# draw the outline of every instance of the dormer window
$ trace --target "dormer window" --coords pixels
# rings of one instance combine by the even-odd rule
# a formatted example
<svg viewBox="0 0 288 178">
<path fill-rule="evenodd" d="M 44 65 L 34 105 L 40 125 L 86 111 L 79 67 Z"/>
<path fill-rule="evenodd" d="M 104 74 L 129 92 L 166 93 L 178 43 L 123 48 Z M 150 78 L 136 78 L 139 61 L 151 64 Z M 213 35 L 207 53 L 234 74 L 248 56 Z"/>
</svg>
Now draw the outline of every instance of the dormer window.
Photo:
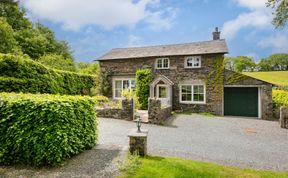
<svg viewBox="0 0 288 178">
<path fill-rule="evenodd" d="M 188 56 L 190 57 L 186 57 L 185 60 L 185 68 L 200 68 L 201 66 L 201 56 Z"/>
<path fill-rule="evenodd" d="M 170 61 L 169 63 L 169 58 L 159 58 L 157 59 L 156 60 L 156 69 L 169 69 Z"/>
</svg>

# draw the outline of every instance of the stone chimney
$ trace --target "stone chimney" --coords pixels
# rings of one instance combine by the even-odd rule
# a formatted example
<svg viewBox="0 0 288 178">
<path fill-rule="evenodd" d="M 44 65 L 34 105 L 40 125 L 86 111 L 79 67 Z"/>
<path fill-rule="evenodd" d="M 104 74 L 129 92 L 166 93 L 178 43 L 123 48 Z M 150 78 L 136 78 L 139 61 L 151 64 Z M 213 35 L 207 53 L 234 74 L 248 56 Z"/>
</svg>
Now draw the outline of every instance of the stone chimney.
<svg viewBox="0 0 288 178">
<path fill-rule="evenodd" d="M 213 35 L 213 40 L 219 40 L 220 38 L 220 33 L 222 32 L 218 31 L 218 27 L 216 27 L 214 32 L 212 33 Z"/>
</svg>

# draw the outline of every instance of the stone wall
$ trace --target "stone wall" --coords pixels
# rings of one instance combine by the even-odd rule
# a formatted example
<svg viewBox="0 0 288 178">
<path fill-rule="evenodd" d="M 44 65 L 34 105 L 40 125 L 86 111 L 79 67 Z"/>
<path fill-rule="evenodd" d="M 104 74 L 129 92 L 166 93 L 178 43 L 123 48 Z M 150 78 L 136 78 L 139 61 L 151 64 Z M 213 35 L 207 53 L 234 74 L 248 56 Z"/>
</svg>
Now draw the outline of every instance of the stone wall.
<svg viewBox="0 0 288 178">
<path fill-rule="evenodd" d="M 171 117 L 172 107 L 170 106 L 162 107 L 161 109 L 161 101 L 156 99 L 150 98 L 149 97 L 148 112 L 148 116 L 149 122 L 154 123 L 152 124 L 157 124 L 161 125 L 165 123 L 168 118 Z"/>
<path fill-rule="evenodd" d="M 214 92 L 208 88 L 206 90 L 206 104 L 192 104 L 180 103 L 179 98 L 179 85 L 185 81 L 190 80 L 203 80 L 205 83 L 205 77 L 209 75 L 214 66 L 214 62 L 215 58 L 220 57 L 224 58 L 222 54 L 208 54 L 200 56 L 202 57 L 201 64 L 201 68 L 184 68 L 185 56 L 169 56 L 170 64 L 170 69 L 155 69 L 155 59 L 158 57 L 153 57 L 134 59 L 124 59 L 110 60 L 100 61 L 100 67 L 102 72 L 109 72 L 114 77 L 135 77 L 136 70 L 142 68 L 150 68 L 154 74 L 154 78 L 158 75 L 164 75 L 175 84 L 172 87 L 172 106 L 173 110 L 179 110 L 195 112 L 207 112 L 212 113 L 218 115 L 222 115 L 222 95 L 223 91 L 218 91 Z M 108 97 L 112 97 L 112 90 L 111 92 Z M 112 79 L 110 84 L 112 87 Z"/>
<path fill-rule="evenodd" d="M 123 101 L 122 99 L 122 108 L 103 108 L 99 109 L 99 108 L 96 109 L 97 115 L 98 117 L 109 118 L 119 119 L 126 120 L 133 120 L 134 118 L 134 104 L 133 99 L 129 100 L 128 99 L 124 99 Z"/>
<path fill-rule="evenodd" d="M 280 109 L 280 124 L 281 128 L 285 128 L 288 129 L 288 107 L 283 107 L 283 105 Z"/>
</svg>

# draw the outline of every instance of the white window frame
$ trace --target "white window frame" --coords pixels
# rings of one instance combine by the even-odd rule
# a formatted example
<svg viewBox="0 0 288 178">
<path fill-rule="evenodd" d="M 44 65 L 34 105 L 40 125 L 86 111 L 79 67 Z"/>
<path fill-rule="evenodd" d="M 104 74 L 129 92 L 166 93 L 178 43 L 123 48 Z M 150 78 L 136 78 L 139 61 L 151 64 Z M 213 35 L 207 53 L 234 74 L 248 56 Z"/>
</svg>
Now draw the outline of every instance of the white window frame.
<svg viewBox="0 0 288 178">
<path fill-rule="evenodd" d="M 170 67 L 170 59 L 168 58 L 157 58 L 155 62 L 155 68 L 158 69 L 169 69 Z M 166 67 L 164 67 L 164 60 L 167 59 L 168 61 L 168 66 Z M 161 67 L 158 67 L 158 61 L 161 61 Z"/>
<path fill-rule="evenodd" d="M 201 56 L 188 56 L 186 57 L 185 58 L 184 63 L 184 67 L 187 68 L 201 68 L 201 62 L 202 60 Z M 188 66 L 187 63 L 189 59 L 192 59 L 192 66 Z M 197 62 L 195 62 L 198 57 L 199 59 L 199 66 L 195 66 L 195 63 Z"/>
<path fill-rule="evenodd" d="M 179 85 L 179 99 L 180 103 L 189 104 L 206 104 L 206 88 L 205 84 L 183 84 Z M 199 85 L 203 86 L 203 93 L 204 101 L 194 101 L 194 86 L 199 86 Z M 182 101 L 182 86 L 191 86 L 191 101 Z"/>
<path fill-rule="evenodd" d="M 115 86 L 116 88 L 115 83 L 117 81 L 121 81 L 121 93 L 123 90 L 123 81 L 128 80 L 129 82 L 129 87 L 127 88 L 132 89 L 131 86 L 132 80 L 134 80 L 135 82 L 135 86 L 136 88 L 136 79 L 134 78 L 113 78 L 112 83 L 113 81 L 112 85 L 113 99 L 123 99 L 123 98 L 122 96 L 120 97 L 116 97 L 116 93 L 115 90 L 116 90 Z M 120 94 L 122 95 L 122 93 Z"/>
<path fill-rule="evenodd" d="M 165 99 L 169 98 L 169 96 L 168 85 L 163 85 L 165 84 L 161 85 L 158 84 L 157 87 L 157 97 L 155 98 L 161 99 Z M 161 87 L 165 87 L 166 93 L 166 97 L 164 98 L 160 98 L 159 95 L 159 88 Z"/>
</svg>

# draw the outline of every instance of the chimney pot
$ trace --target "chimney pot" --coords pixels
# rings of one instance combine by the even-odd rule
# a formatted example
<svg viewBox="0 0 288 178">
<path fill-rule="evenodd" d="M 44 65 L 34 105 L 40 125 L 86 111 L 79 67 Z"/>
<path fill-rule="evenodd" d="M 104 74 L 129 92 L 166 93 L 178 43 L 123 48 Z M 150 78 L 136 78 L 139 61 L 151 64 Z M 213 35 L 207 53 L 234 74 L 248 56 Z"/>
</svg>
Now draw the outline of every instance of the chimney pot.
<svg viewBox="0 0 288 178">
<path fill-rule="evenodd" d="M 220 33 L 222 32 L 218 31 L 218 27 L 216 27 L 214 32 L 212 33 L 213 35 L 213 40 L 219 40 L 220 38 Z"/>
</svg>

